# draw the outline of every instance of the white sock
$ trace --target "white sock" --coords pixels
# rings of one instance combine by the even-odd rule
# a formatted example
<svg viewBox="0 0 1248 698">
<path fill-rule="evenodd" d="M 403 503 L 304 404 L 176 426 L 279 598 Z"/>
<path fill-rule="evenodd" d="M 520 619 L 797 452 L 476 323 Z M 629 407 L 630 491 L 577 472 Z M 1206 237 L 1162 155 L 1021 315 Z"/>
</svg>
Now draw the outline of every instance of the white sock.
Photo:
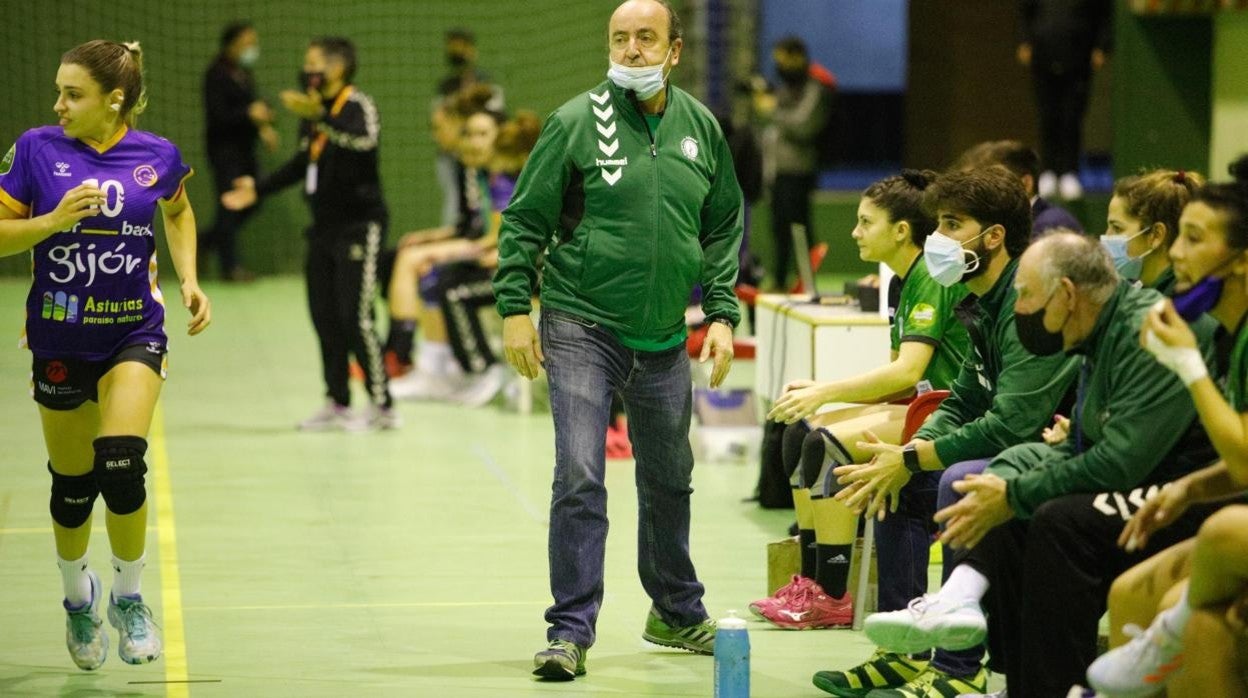
<svg viewBox="0 0 1248 698">
<path fill-rule="evenodd" d="M 967 603 L 979 603 L 986 593 L 989 587 L 989 580 L 984 575 L 968 565 L 963 564 L 957 566 L 939 592 L 938 596 L 942 601 L 955 606 Z"/>
<path fill-rule="evenodd" d="M 145 554 L 133 561 L 125 561 L 113 556 L 112 563 L 115 574 L 112 595 L 115 599 L 125 596 L 136 596 L 140 594 L 141 584 L 141 575 L 145 565 Z"/>
<path fill-rule="evenodd" d="M 455 376 L 462 375 L 464 372 L 462 368 L 451 349 L 449 344 L 447 344 L 445 353 L 442 357 L 441 373 L 448 376 Z"/>
<path fill-rule="evenodd" d="M 445 342 L 421 341 L 417 350 L 416 366 L 417 370 L 427 375 L 440 375 L 445 373 L 445 366 L 448 361 L 454 361 L 450 346 Z"/>
<path fill-rule="evenodd" d="M 91 583 L 87 573 L 88 565 L 88 558 L 85 554 L 80 559 L 71 561 L 62 559 L 58 555 L 57 562 L 62 578 L 65 599 L 71 607 L 77 608 L 91 602 Z"/>
<path fill-rule="evenodd" d="M 1181 638 L 1190 619 L 1192 610 L 1188 597 L 1188 590 L 1185 588 L 1179 601 L 1174 607 L 1164 610 L 1158 615 L 1163 630 L 1172 637 Z"/>
</svg>

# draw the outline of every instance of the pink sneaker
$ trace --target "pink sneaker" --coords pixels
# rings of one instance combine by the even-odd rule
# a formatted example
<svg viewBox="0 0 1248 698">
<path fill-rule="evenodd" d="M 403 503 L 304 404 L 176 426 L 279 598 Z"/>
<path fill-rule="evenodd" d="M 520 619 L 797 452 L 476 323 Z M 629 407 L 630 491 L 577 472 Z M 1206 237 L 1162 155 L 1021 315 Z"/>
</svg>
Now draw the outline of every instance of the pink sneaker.
<svg viewBox="0 0 1248 698">
<path fill-rule="evenodd" d="M 853 604 L 852 597 L 848 592 L 841 598 L 829 597 L 817 583 L 811 582 L 809 586 L 805 587 L 783 604 L 772 607 L 763 613 L 764 619 L 776 626 L 785 629 L 802 630 L 851 626 L 853 619 Z"/>
<path fill-rule="evenodd" d="M 793 596 L 808 586 L 815 584 L 814 580 L 798 575 L 793 575 L 789 584 L 778 589 L 772 596 L 752 602 L 748 607 L 751 612 L 760 619 L 767 619 L 766 612 L 782 606 Z"/>
</svg>

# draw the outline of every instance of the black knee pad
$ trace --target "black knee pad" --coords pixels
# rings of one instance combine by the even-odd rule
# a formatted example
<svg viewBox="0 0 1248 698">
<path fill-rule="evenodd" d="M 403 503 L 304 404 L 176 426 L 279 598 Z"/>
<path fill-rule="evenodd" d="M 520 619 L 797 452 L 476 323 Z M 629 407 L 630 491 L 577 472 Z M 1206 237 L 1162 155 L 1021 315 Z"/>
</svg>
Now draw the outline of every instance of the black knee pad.
<svg viewBox="0 0 1248 698">
<path fill-rule="evenodd" d="M 99 489 L 93 473 L 75 476 L 66 475 L 55 472 L 49 463 L 48 468 L 52 478 L 50 510 L 53 521 L 65 528 L 73 529 L 82 526 L 90 518 Z"/>
<path fill-rule="evenodd" d="M 805 421 L 799 421 L 785 428 L 782 441 L 782 461 L 786 475 L 790 480 L 791 485 L 796 488 L 809 486 L 801 480 L 800 466 L 802 451 L 802 443 L 811 430 Z"/>
<path fill-rule="evenodd" d="M 94 473 L 99 490 L 109 510 L 116 514 L 125 515 L 135 512 L 144 504 L 146 497 L 144 478 L 147 468 L 144 460 L 147 444 L 145 439 L 134 436 L 109 436 L 96 439 L 93 443 L 95 450 Z"/>
<path fill-rule="evenodd" d="M 852 463 L 852 458 L 841 442 L 828 430 L 821 428 L 811 433 L 803 442 L 802 465 L 803 475 L 812 490 L 812 497 L 824 498 L 833 496 L 844 487 L 837 484 L 833 469 Z"/>
</svg>

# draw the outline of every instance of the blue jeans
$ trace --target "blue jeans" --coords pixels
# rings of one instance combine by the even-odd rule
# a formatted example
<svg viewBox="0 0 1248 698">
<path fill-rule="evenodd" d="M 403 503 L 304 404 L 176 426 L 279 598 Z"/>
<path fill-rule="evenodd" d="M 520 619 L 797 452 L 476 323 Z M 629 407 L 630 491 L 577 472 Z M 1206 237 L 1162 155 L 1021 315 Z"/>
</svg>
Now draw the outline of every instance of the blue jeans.
<svg viewBox="0 0 1248 698">
<path fill-rule="evenodd" d="M 934 667 L 951 675 L 961 677 L 973 675 L 979 671 L 984 655 L 983 645 L 957 651 L 937 650 L 931 663 Z M 937 509 L 943 509 L 959 501 L 964 496 L 953 489 L 953 484 L 968 475 L 982 473 L 990 463 L 990 458 L 955 463 L 942 474 L 937 495 Z M 960 563 L 961 555 L 957 555 L 947 545 L 942 548 L 942 582 L 947 581 L 953 570 Z"/>
<path fill-rule="evenodd" d="M 638 573 L 659 617 L 672 626 L 689 626 L 708 617 L 701 600 L 704 593 L 689 555 L 690 498 L 693 457 L 688 438 L 692 407 L 692 381 L 684 344 L 663 352 L 640 352 L 623 346 L 610 331 L 584 319 L 546 308 L 539 323 L 555 429 L 556 455 L 549 530 L 550 585 L 554 603 L 545 613 L 548 640 L 565 639 L 586 647 L 594 644 L 596 621 L 603 597 L 603 572 L 606 536 L 605 440 L 613 394 L 619 393 L 629 417 L 629 435 L 635 455 L 638 504 Z"/>
<path fill-rule="evenodd" d="M 936 529 L 933 519 L 940 473 L 932 471 L 915 474 L 901 491 L 897 511 L 888 513 L 883 521 L 876 521 L 876 548 L 878 571 L 878 610 L 884 612 L 905 609 L 911 600 L 927 592 L 929 555 L 933 535 Z"/>
</svg>

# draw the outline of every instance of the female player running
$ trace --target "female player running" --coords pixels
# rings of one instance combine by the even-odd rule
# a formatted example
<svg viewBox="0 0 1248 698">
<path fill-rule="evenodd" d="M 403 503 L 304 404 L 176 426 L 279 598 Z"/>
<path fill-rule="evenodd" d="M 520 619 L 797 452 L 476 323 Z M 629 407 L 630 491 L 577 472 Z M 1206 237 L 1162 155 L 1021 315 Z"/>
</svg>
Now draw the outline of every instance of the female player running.
<svg viewBox="0 0 1248 698">
<path fill-rule="evenodd" d="M 146 538 L 145 441 L 165 374 L 164 298 L 158 285 L 154 219 L 159 207 L 181 289 L 183 305 L 192 313 L 187 333 L 198 334 L 210 324 L 210 303 L 196 281 L 196 224 L 183 184 L 191 171 L 172 142 L 132 127 L 145 106 L 140 46 L 94 39 L 63 54 L 56 78 L 58 124 L 24 132 L 0 164 L 0 256 L 32 251 L 34 281 L 27 301 L 24 343 L 33 353 L 32 383 L 49 456 L 53 529 L 64 587 L 68 649 L 77 667 L 96 670 L 106 659 L 109 639 L 101 627 L 102 586 L 86 557 L 95 497 L 103 496 L 115 576 L 107 616 L 120 635 L 119 657 L 131 665 L 150 662 L 161 654 L 161 638 L 139 590 Z"/>
</svg>

